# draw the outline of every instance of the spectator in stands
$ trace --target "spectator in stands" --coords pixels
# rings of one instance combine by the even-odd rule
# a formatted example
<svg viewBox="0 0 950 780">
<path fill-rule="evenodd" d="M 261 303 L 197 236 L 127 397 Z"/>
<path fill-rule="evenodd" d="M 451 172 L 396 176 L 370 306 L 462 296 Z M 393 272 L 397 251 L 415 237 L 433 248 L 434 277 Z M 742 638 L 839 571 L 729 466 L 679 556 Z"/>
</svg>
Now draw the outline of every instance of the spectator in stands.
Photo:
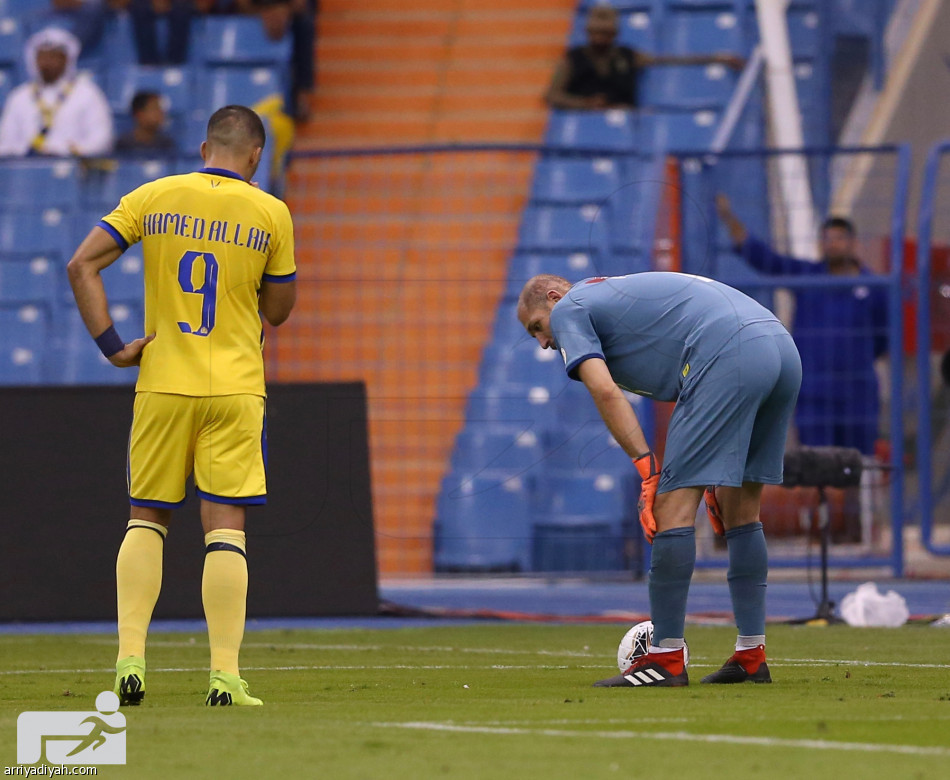
<svg viewBox="0 0 950 780">
<path fill-rule="evenodd" d="M 203 11 L 209 0 L 110 0 L 114 8 L 128 9 L 132 21 L 133 33 L 139 62 L 144 65 L 178 65 L 187 62 L 192 17 L 196 11 Z M 160 49 L 157 28 L 159 17 L 166 17 L 168 24 L 165 52 Z"/>
<path fill-rule="evenodd" d="M 77 74 L 76 65 L 80 50 L 79 40 L 66 30 L 48 27 L 30 36 L 25 47 L 25 60 L 30 80 L 14 89 L 8 96 L 0 116 L 0 156 L 57 155 L 95 156 L 110 153 L 113 141 L 113 118 L 105 95 L 89 76 Z"/>
<path fill-rule="evenodd" d="M 133 97 L 130 110 L 134 125 L 132 129 L 120 136 L 115 143 L 115 154 L 125 156 L 161 156 L 172 155 L 176 152 L 177 146 L 173 138 L 164 131 L 166 117 L 160 93 L 150 91 L 139 91 Z"/>
<path fill-rule="evenodd" d="M 637 84 L 640 71 L 647 67 L 658 65 L 690 65 L 718 63 L 738 69 L 744 65 L 742 58 L 729 54 L 693 55 L 655 55 L 615 44 L 619 29 L 617 13 L 611 6 L 597 5 L 589 10 L 586 23 L 587 45 L 571 48 L 557 66 L 545 99 L 553 109 L 584 109 L 631 108 L 637 106 Z"/>
<path fill-rule="evenodd" d="M 316 0 L 233 0 L 235 10 L 244 13 L 258 13 L 268 38 L 280 41 L 289 31 L 292 36 L 292 102 L 291 111 L 298 120 L 305 120 L 309 115 L 309 98 L 314 86 L 314 55 Z"/>
<path fill-rule="evenodd" d="M 752 267 L 767 274 L 854 277 L 854 285 L 845 287 L 806 287 L 796 292 L 796 308 L 792 331 L 803 361 L 804 377 L 796 413 L 798 435 L 802 444 L 817 446 L 840 446 L 857 448 L 866 455 L 873 455 L 878 434 L 880 399 L 874 361 L 886 353 L 888 315 L 887 290 L 862 284 L 871 274 L 856 257 L 855 225 L 843 217 L 828 217 L 820 228 L 821 263 L 782 256 L 750 233 L 734 213 L 728 198 L 720 193 L 716 202 L 718 213 L 728 231 L 736 252 Z"/>
</svg>

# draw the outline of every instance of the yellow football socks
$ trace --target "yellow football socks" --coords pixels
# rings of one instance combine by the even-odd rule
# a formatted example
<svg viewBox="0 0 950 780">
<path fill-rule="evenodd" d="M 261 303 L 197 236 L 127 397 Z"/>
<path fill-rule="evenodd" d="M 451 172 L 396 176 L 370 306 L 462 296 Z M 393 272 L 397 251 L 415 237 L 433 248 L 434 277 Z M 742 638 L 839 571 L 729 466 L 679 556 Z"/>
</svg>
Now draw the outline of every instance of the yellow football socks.
<svg viewBox="0 0 950 780">
<path fill-rule="evenodd" d="M 239 675 L 238 658 L 245 626 L 247 585 L 248 581 L 245 535 L 243 531 L 220 529 L 205 534 L 206 552 L 202 583 L 202 598 L 208 629 L 211 657 L 211 670 Z"/>
<path fill-rule="evenodd" d="M 144 659 L 147 632 L 153 611 L 161 589 L 164 542 L 167 531 L 166 526 L 143 520 L 133 519 L 128 522 L 126 534 L 119 551 L 116 566 L 119 647 L 117 661 L 133 656 Z"/>
</svg>

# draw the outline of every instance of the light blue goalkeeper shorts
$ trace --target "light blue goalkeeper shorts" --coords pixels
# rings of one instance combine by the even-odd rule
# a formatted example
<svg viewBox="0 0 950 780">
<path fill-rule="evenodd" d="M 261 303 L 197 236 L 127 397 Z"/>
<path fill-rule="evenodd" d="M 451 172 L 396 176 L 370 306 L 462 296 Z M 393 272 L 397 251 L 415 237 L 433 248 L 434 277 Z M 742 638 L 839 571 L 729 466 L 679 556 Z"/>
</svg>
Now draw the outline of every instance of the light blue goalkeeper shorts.
<svg viewBox="0 0 950 780">
<path fill-rule="evenodd" d="M 663 493 L 679 488 L 712 485 L 739 486 L 744 482 L 778 484 L 782 482 L 786 438 L 802 379 L 801 361 L 793 339 L 778 321 L 761 321 L 744 326 L 716 356 L 687 376 L 671 417 L 658 492 Z"/>
</svg>

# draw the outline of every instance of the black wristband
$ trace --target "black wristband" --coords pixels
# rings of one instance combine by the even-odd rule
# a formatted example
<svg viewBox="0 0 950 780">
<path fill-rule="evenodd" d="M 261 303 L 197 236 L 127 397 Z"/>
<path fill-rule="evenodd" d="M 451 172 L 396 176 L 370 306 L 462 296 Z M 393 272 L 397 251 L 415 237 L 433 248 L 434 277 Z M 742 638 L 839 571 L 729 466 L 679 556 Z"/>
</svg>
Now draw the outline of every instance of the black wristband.
<svg viewBox="0 0 950 780">
<path fill-rule="evenodd" d="M 113 324 L 108 329 L 94 339 L 104 357 L 109 358 L 124 349 L 125 344 L 117 333 Z"/>
</svg>

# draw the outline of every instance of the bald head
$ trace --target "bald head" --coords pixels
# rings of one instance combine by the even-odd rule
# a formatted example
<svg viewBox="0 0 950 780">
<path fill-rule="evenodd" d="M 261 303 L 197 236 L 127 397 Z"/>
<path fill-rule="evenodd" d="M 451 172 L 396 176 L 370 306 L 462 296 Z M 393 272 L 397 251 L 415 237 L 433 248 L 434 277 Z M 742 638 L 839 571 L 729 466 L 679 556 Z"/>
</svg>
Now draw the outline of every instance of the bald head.
<svg viewBox="0 0 950 780">
<path fill-rule="evenodd" d="M 266 137 L 264 127 L 260 117 L 252 110 L 244 106 L 236 105 L 229 105 L 214 112 L 209 120 L 207 128 L 207 143 L 212 149 L 234 153 L 240 153 L 257 148 L 264 148 Z"/>
<path fill-rule="evenodd" d="M 547 308 L 549 299 L 548 295 L 549 291 L 556 291 L 562 296 L 568 292 L 572 285 L 567 279 L 556 275 L 546 274 L 541 274 L 530 279 L 524 286 L 520 294 L 518 303 L 519 319 L 522 312 L 529 312 L 541 308 Z"/>
</svg>

